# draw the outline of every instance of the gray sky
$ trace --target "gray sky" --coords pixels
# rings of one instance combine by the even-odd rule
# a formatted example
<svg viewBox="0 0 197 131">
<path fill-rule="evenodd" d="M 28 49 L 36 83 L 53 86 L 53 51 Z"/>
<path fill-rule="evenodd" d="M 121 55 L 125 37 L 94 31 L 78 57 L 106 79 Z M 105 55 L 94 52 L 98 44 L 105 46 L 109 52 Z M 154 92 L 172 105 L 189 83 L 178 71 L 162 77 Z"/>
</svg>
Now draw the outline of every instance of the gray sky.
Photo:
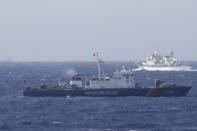
<svg viewBox="0 0 197 131">
<path fill-rule="evenodd" d="M 144 59 L 147 55 L 155 49 L 155 44 L 159 42 L 161 54 L 166 54 L 173 48 L 178 59 L 183 60 L 197 60 L 197 0 L 0 0 L 0 60 L 10 59 L 18 61 L 73 61 L 94 60 L 92 53 L 96 51 L 101 52 L 105 60 L 139 60 Z"/>
</svg>

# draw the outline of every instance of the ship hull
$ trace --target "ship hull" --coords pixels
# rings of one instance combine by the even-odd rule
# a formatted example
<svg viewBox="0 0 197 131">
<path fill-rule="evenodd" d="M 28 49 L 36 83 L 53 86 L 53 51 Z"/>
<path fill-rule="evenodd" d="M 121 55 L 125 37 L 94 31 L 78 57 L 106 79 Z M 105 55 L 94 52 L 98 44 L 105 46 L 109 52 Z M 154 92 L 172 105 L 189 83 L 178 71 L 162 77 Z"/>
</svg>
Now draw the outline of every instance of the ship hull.
<svg viewBox="0 0 197 131">
<path fill-rule="evenodd" d="M 23 94 L 25 95 L 23 96 L 42 97 L 58 97 L 73 96 L 71 97 L 77 96 L 96 97 L 115 97 L 134 96 L 138 96 L 157 97 L 168 97 L 185 96 L 191 88 L 192 87 L 171 87 L 169 88 L 122 88 L 104 89 L 26 89 Z"/>
<path fill-rule="evenodd" d="M 155 71 L 191 71 L 192 69 L 192 67 L 190 66 L 171 66 L 167 67 L 161 66 L 156 67 L 146 66 L 141 66 L 137 69 L 134 70 L 140 70 Z"/>
</svg>

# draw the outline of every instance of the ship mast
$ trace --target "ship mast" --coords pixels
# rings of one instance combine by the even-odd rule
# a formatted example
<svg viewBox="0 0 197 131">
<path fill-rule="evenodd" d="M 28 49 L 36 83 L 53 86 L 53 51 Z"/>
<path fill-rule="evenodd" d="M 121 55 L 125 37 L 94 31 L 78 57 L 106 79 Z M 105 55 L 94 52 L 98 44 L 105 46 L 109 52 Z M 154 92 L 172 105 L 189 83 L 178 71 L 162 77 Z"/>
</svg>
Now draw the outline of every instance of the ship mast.
<svg viewBox="0 0 197 131">
<path fill-rule="evenodd" d="M 171 49 L 170 56 L 172 59 L 174 56 L 174 54 L 173 49 Z"/>
<path fill-rule="evenodd" d="M 160 47 L 160 44 L 157 42 L 157 43 L 153 45 L 155 45 L 155 49 L 154 53 L 155 55 L 160 54 L 160 49 L 159 51 Z"/>
<path fill-rule="evenodd" d="M 104 62 L 102 58 L 100 56 L 99 58 L 99 53 L 97 52 L 98 53 L 94 53 L 94 55 L 96 58 L 98 62 L 97 64 L 98 72 L 98 77 L 99 79 L 104 76 L 104 71 L 103 70 L 104 66 Z"/>
</svg>

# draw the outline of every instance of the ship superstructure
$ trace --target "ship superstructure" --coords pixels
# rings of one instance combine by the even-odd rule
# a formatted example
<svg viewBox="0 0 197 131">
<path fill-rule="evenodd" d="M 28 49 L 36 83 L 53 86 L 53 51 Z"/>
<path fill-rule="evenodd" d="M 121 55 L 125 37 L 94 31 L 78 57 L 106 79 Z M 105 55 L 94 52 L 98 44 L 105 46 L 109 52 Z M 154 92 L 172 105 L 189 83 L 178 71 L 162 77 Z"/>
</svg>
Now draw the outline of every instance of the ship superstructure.
<svg viewBox="0 0 197 131">
<path fill-rule="evenodd" d="M 104 64 L 104 62 L 101 57 L 100 59 L 98 53 L 96 56 L 98 62 L 97 67 L 98 65 L 98 77 L 93 77 L 85 82 L 85 88 L 133 88 L 135 87 L 135 83 L 133 71 L 127 70 L 123 65 L 121 70 L 116 70 L 113 74 L 112 76 L 109 76 L 104 73 L 104 68 L 103 70 Z"/>
</svg>

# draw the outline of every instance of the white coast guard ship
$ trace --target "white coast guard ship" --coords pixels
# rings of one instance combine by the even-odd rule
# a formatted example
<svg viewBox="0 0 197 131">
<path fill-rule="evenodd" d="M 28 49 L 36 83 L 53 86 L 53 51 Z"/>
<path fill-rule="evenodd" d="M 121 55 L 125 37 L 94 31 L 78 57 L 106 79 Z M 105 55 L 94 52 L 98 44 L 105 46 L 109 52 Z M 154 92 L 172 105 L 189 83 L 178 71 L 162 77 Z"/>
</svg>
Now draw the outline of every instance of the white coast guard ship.
<svg viewBox="0 0 197 131">
<path fill-rule="evenodd" d="M 135 70 L 139 70 L 156 71 L 190 71 L 192 70 L 192 66 L 191 65 L 187 65 L 179 64 L 177 60 L 177 59 L 174 58 L 174 53 L 172 52 L 170 52 L 170 55 L 166 56 L 161 56 L 156 50 L 153 54 L 148 56 L 146 61 L 141 62 L 138 64 L 137 64 L 139 68 L 137 69 L 133 69 Z"/>
</svg>

